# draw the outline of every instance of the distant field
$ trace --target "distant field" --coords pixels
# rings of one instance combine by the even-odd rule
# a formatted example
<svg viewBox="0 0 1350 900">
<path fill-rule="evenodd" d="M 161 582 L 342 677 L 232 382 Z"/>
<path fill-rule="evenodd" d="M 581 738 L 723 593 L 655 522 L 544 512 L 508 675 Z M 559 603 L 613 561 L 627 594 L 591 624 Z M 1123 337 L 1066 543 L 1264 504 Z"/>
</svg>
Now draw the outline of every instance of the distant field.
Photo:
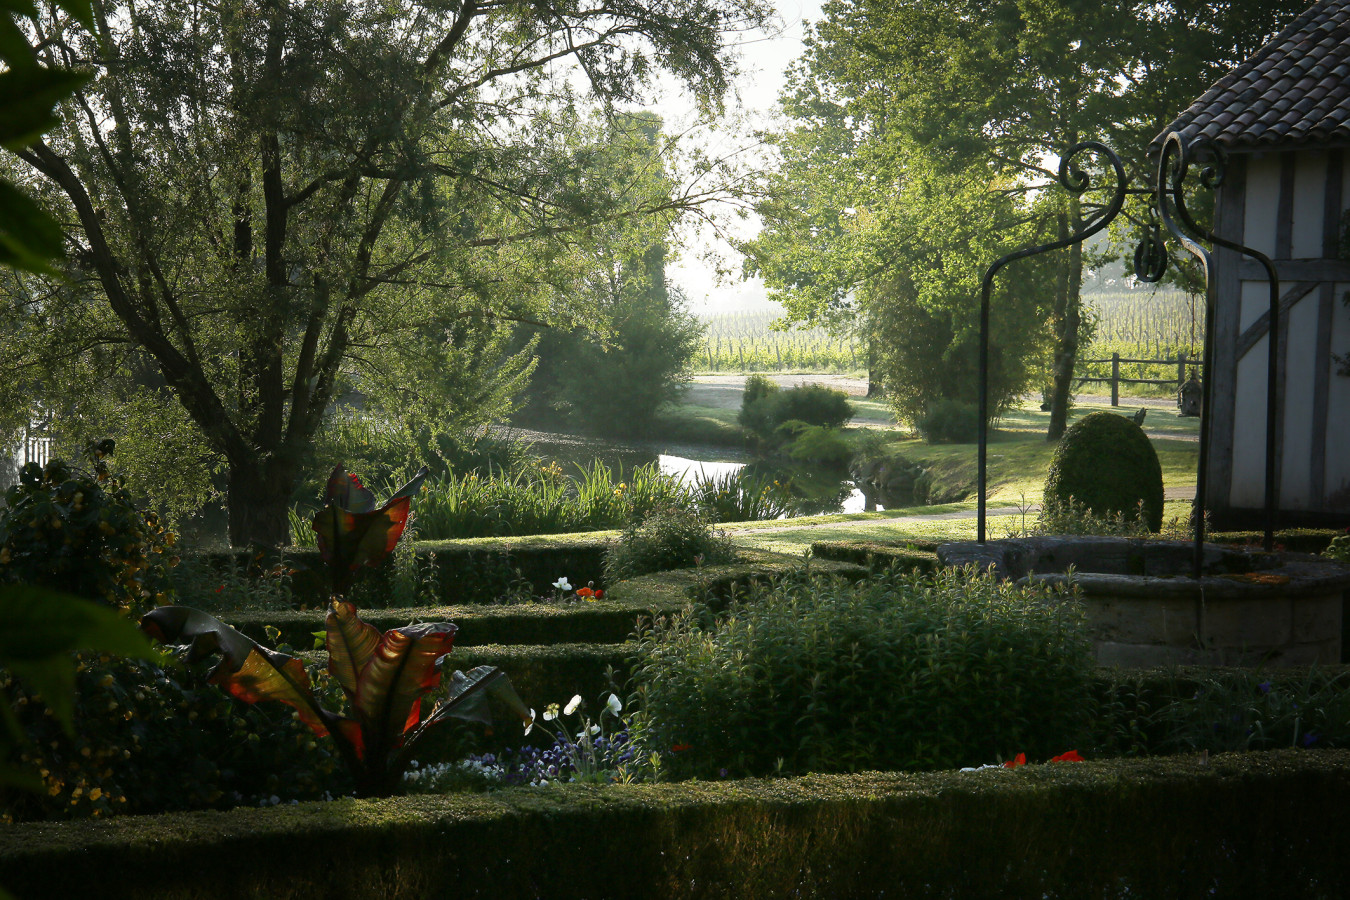
<svg viewBox="0 0 1350 900">
<path fill-rule="evenodd" d="M 854 334 L 834 335 L 821 328 L 776 330 L 770 326 L 782 316 L 772 306 L 703 316 L 706 329 L 703 344 L 694 361 L 695 370 L 702 373 L 791 372 L 856 373 L 866 369 L 864 342 Z M 1109 359 L 1114 352 L 1127 359 L 1177 359 L 1180 353 L 1197 360 L 1203 340 L 1203 304 L 1180 292 L 1136 290 L 1093 294 L 1085 297 L 1085 310 L 1094 323 L 1092 342 L 1080 350 L 1078 370 L 1079 377 L 1110 377 L 1111 369 Z M 1176 362 L 1165 364 L 1123 364 L 1121 371 L 1122 378 L 1174 379 L 1177 374 Z M 1127 395 L 1171 394 L 1175 388 L 1124 385 L 1121 392 Z M 1109 393 L 1109 386 L 1091 382 L 1079 390 L 1095 393 Z"/>
<path fill-rule="evenodd" d="M 852 335 L 836 336 L 821 328 L 777 331 L 770 327 L 780 317 L 778 313 L 766 309 L 718 314 L 703 318 L 706 328 L 703 345 L 694 362 L 695 370 L 708 373 L 795 372 L 849 373 L 865 368 L 863 343 Z"/>
</svg>

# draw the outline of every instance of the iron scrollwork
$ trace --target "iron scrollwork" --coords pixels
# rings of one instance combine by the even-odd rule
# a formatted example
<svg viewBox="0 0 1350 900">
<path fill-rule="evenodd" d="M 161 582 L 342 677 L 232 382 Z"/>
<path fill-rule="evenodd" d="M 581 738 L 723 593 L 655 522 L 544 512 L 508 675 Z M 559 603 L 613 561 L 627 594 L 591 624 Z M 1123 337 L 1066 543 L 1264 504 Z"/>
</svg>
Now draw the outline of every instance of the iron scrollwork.
<svg viewBox="0 0 1350 900">
<path fill-rule="evenodd" d="M 1072 194 L 1081 195 L 1091 187 L 1091 175 L 1074 161 L 1084 154 L 1095 154 L 1106 158 L 1114 172 L 1115 184 L 1111 199 L 1105 208 L 1087 220 L 1077 231 L 1065 238 L 1011 253 L 999 258 L 988 269 L 983 277 L 980 316 L 978 463 L 978 497 L 977 530 L 978 542 L 986 541 L 986 514 L 988 411 L 988 372 L 990 299 L 994 275 L 1005 265 L 1016 260 L 1062 248 L 1081 242 L 1103 230 L 1121 212 L 1128 190 L 1128 179 L 1121 159 L 1111 148 L 1098 141 L 1084 141 L 1072 145 L 1060 160 L 1058 175 L 1060 183 Z"/>
<path fill-rule="evenodd" d="M 1142 282 L 1158 282 L 1167 270 L 1167 252 L 1162 233 L 1163 228 L 1203 265 L 1206 281 L 1205 347 L 1202 362 L 1202 411 L 1194 518 L 1196 575 L 1202 558 L 1208 453 L 1215 307 L 1212 255 L 1196 238 L 1256 258 L 1265 267 L 1270 285 L 1269 378 L 1267 387 L 1266 514 L 1265 546 L 1272 548 L 1275 510 L 1275 460 L 1279 317 L 1278 278 L 1272 260 L 1257 251 L 1221 237 L 1198 224 L 1186 206 L 1184 188 L 1191 166 L 1200 166 L 1199 182 L 1211 191 L 1222 184 L 1227 163 L 1222 148 L 1204 137 L 1188 143 L 1178 131 L 1168 134 L 1159 153 L 1156 180 L 1147 190 L 1130 190 L 1122 162 L 1115 152 L 1098 141 L 1077 142 L 1060 161 L 1059 180 L 1067 190 L 1079 196 L 1089 188 L 1089 174 L 1073 162 L 1084 152 L 1106 157 L 1115 173 L 1116 183 L 1110 204 L 1069 237 L 1005 255 L 994 262 L 984 274 L 981 297 L 979 383 L 978 541 L 986 541 L 989 303 L 994 275 L 1007 263 L 1081 242 L 1104 229 L 1120 213 L 1127 193 L 1153 194 L 1151 213 L 1162 222 L 1150 221 L 1135 252 L 1136 275 Z"/>
</svg>

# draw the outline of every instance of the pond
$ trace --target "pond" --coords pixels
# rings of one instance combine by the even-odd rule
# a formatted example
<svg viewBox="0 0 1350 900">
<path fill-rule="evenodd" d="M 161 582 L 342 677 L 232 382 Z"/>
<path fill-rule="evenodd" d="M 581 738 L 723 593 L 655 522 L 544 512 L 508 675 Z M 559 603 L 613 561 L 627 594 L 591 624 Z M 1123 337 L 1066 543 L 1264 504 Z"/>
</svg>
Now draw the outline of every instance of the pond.
<svg viewBox="0 0 1350 900">
<path fill-rule="evenodd" d="M 628 472 L 642 465 L 657 464 L 662 473 L 678 477 L 688 485 L 701 478 L 722 477 L 740 472 L 789 484 L 794 500 L 794 515 L 810 515 L 874 511 L 913 504 L 913 498 L 892 498 L 864 490 L 844 472 L 833 469 L 785 461 L 757 459 L 747 451 L 717 446 L 636 442 L 621 442 L 549 432 L 513 430 L 507 436 L 529 443 L 536 455 L 559 462 L 565 469 L 588 466 L 597 458 L 612 469 Z"/>
</svg>

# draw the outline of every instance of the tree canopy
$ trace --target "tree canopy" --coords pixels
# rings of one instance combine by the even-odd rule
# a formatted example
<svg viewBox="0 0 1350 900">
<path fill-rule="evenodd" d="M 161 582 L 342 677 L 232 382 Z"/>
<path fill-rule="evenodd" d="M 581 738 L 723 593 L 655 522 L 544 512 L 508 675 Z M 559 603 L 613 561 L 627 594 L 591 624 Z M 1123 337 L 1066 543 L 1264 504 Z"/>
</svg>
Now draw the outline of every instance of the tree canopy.
<svg viewBox="0 0 1350 900">
<path fill-rule="evenodd" d="M 169 0 L 152 4 L 94 2 L 94 34 L 84 34 L 58 8 L 38 21 L 34 36 L 42 58 L 93 74 L 64 110 L 63 125 L 17 155 L 40 180 L 31 182 L 60 213 L 69 252 L 68 282 L 15 278 L 5 292 L 5 325 L 20 338 L 6 354 L 7 392 L 0 404 L 12 411 L 31 398 L 97 397 L 100 374 L 113 372 L 174 434 L 189 433 L 227 472 L 231 541 L 286 542 L 286 508 L 319 426 L 345 392 L 431 419 L 487 415 L 528 360 L 506 356 L 501 324 L 524 319 L 550 325 L 585 320 L 593 308 L 578 285 L 589 270 L 591 229 L 623 218 L 680 215 L 716 191 L 630 181 L 593 163 L 601 149 L 578 126 L 592 111 L 637 102 L 657 71 L 673 73 L 710 109 L 717 107 L 733 66 L 727 35 L 762 23 L 768 10 L 761 0 L 606 0 L 600 3 L 439 0 L 358 3 L 314 0 Z"/>
<path fill-rule="evenodd" d="M 1068 0 L 830 0 L 782 101 L 791 126 L 775 138 L 783 163 L 766 184 L 765 231 L 747 248 L 750 270 L 762 272 L 795 317 L 806 319 L 862 314 L 891 363 L 887 389 L 900 391 L 899 411 L 911 419 L 938 398 L 932 388 L 895 384 L 942 359 L 969 353 L 980 275 L 987 264 L 1013 247 L 1069 236 L 1100 209 L 1100 195 L 1071 196 L 1053 185 L 1055 158 L 1081 139 L 1105 140 L 1125 156 L 1141 185 L 1153 175 L 1144 151 L 1149 140 L 1214 79 L 1258 46 L 1304 2 L 1252 0 L 1096 3 Z M 1063 432 L 1082 321 L 1078 301 L 1084 260 L 1077 246 L 1002 277 L 995 306 L 1019 321 L 1033 315 L 1049 329 L 1048 341 L 1019 330 L 994 336 L 1008 377 L 994 383 L 994 409 L 1036 368 L 1025 359 L 1050 349 L 1053 384 L 1051 438 Z M 930 314 L 941 308 L 954 327 L 915 341 L 915 317 L 902 310 L 914 305 Z M 938 270 L 949 276 L 942 297 L 923 291 Z M 918 236 L 910 224 L 924 219 L 942 224 Z"/>
</svg>

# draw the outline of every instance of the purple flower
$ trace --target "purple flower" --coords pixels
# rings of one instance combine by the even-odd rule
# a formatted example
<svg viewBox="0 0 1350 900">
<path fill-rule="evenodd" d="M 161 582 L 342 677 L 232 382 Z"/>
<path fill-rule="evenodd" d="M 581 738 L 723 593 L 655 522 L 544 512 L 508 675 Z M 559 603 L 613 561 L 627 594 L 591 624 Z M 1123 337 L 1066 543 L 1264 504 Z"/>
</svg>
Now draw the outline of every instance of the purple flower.
<svg viewBox="0 0 1350 900">
<path fill-rule="evenodd" d="M 1258 689 L 1264 694 L 1268 694 L 1271 689 L 1271 682 L 1268 680 L 1258 684 Z"/>
<path fill-rule="evenodd" d="M 1302 738 L 1302 743 L 1304 747 L 1309 747 L 1318 740 L 1320 736 L 1316 733 L 1311 731 L 1304 734 Z"/>
</svg>

